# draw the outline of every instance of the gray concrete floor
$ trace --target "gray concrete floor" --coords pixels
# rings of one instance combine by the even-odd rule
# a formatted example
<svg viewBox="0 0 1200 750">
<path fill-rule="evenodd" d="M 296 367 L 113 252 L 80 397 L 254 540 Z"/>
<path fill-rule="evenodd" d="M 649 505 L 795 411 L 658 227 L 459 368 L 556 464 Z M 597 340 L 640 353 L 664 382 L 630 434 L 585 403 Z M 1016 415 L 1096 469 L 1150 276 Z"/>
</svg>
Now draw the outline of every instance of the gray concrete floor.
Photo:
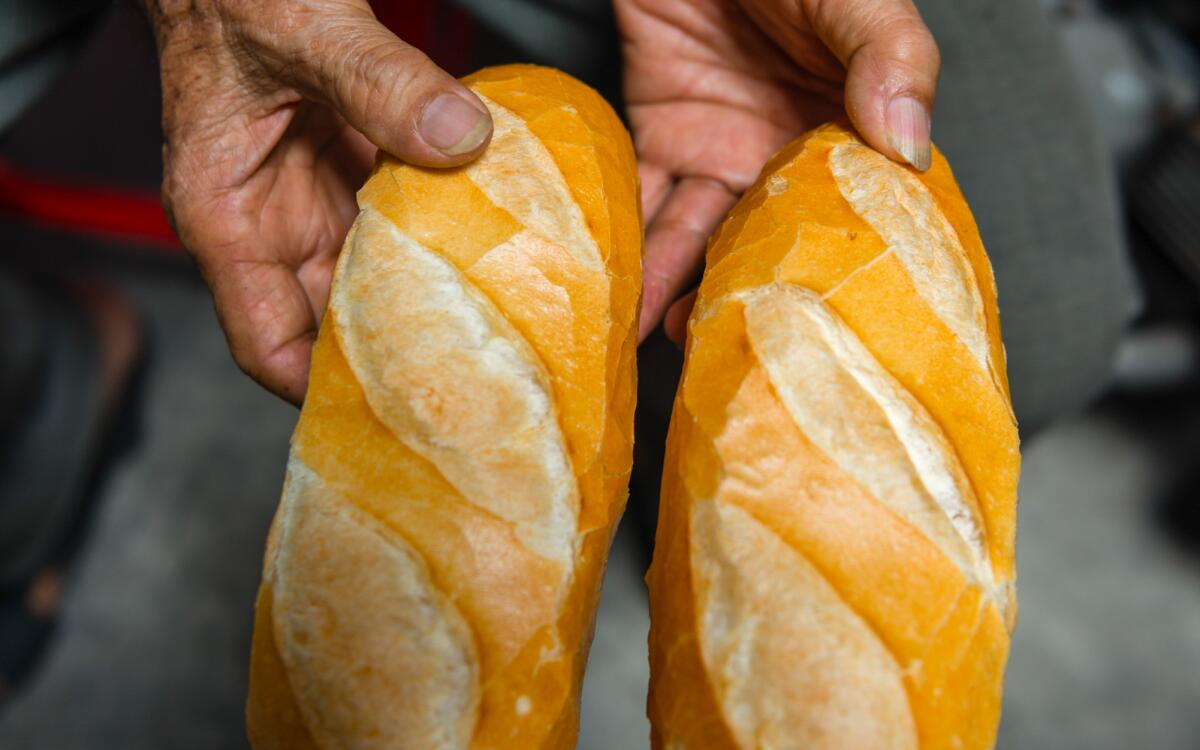
<svg viewBox="0 0 1200 750">
<path fill-rule="evenodd" d="M 276 500 L 295 412 L 246 380 L 230 362 L 204 289 L 192 280 L 171 275 L 124 284 L 147 318 L 151 346 L 140 441 L 111 471 L 103 486 L 96 519 L 72 576 L 60 635 L 32 684 L 0 716 L 0 747 L 9 750 L 207 750 L 245 747 L 242 717 L 247 652 L 262 543 Z M 1042 436 L 1026 453 L 1020 532 L 1021 620 L 1012 657 L 1000 747 L 1010 750 L 1186 750 L 1200 745 L 1200 563 L 1175 551 L 1150 521 L 1147 500 L 1158 488 L 1159 467 L 1152 452 L 1103 416 L 1092 414 L 1067 423 Z M 634 537 L 619 534 L 607 579 L 587 684 L 580 749 L 631 750 L 648 747 L 644 715 L 646 610 Z"/>
</svg>

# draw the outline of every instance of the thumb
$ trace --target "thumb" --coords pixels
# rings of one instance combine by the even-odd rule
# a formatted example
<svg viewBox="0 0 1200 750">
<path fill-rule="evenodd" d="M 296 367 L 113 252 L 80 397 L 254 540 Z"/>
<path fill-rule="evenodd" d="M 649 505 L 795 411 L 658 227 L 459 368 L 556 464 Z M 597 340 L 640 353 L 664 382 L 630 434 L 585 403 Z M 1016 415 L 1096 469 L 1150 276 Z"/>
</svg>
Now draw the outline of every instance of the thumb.
<svg viewBox="0 0 1200 750">
<path fill-rule="evenodd" d="M 492 120 L 486 107 L 478 97 L 419 50 L 401 41 L 366 11 L 349 17 L 341 16 L 309 25 L 314 33 L 301 56 L 305 64 L 291 70 L 303 89 L 326 101 L 379 148 L 407 162 L 424 166 L 447 167 L 469 162 L 481 153 L 492 135 Z"/>
<path fill-rule="evenodd" d="M 940 55 L 934 38 L 910 0 L 851 0 L 837 3 L 815 3 L 813 25 L 816 32 L 847 69 L 845 103 L 848 115 L 856 128 L 869 144 L 891 158 L 906 162 L 921 170 L 928 169 L 931 159 L 930 134 L 931 117 L 940 66 Z"/>
</svg>

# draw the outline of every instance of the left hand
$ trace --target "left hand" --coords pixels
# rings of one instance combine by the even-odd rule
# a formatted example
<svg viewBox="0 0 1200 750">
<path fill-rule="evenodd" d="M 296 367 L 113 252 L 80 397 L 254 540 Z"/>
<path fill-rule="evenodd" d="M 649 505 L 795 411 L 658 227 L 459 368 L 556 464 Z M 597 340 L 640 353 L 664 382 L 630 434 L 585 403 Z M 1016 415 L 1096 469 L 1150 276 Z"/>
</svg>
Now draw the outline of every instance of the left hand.
<svg viewBox="0 0 1200 750">
<path fill-rule="evenodd" d="M 145 0 L 158 43 L 163 96 L 164 160 L 163 205 L 212 291 L 217 314 L 237 365 L 269 390 L 298 405 L 306 393 L 313 341 L 328 298 L 334 265 L 346 234 L 358 211 L 354 193 L 366 178 L 378 147 L 409 163 L 438 167 L 459 166 L 477 157 L 487 145 L 493 127 L 485 105 L 462 84 L 378 23 L 367 0 Z"/>
<path fill-rule="evenodd" d="M 638 338 L 643 340 L 665 317 L 668 336 L 681 343 L 694 295 L 681 296 L 701 269 L 706 241 L 743 191 L 753 183 L 768 158 L 800 133 L 846 113 L 868 143 L 889 157 L 926 170 L 930 161 L 930 119 L 940 62 L 936 43 L 910 0 L 614 0 L 625 58 L 626 102 L 638 152 L 647 235 L 644 263 L 644 298 Z"/>
</svg>

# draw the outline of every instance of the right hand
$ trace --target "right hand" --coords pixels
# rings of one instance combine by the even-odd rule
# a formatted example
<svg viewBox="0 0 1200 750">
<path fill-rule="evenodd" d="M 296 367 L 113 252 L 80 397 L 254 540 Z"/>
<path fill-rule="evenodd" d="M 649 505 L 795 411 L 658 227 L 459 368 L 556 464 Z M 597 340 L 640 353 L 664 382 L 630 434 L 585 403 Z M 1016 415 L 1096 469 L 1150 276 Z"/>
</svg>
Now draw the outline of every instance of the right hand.
<svg viewBox="0 0 1200 750">
<path fill-rule="evenodd" d="M 644 293 L 639 335 L 643 339 L 662 321 L 669 336 L 681 345 L 694 296 L 686 292 L 703 265 L 705 243 L 772 154 L 801 133 L 845 113 L 866 142 L 890 158 L 927 170 L 930 160 L 929 126 L 940 62 L 938 47 L 911 0 L 614 0 L 625 54 L 625 93 L 630 122 L 638 152 L 647 231 L 644 263 Z"/>
<path fill-rule="evenodd" d="M 297 405 L 306 391 L 312 343 L 327 300 L 336 256 L 357 211 L 354 193 L 367 176 L 377 147 L 409 163 L 437 167 L 455 166 L 475 159 L 485 148 L 493 131 L 490 117 L 479 98 L 417 50 L 395 37 L 376 20 L 366 0 L 146 0 L 158 42 L 163 92 L 164 167 L 163 202 L 169 218 L 212 290 L 218 316 L 238 366 L 268 389 Z"/>
</svg>

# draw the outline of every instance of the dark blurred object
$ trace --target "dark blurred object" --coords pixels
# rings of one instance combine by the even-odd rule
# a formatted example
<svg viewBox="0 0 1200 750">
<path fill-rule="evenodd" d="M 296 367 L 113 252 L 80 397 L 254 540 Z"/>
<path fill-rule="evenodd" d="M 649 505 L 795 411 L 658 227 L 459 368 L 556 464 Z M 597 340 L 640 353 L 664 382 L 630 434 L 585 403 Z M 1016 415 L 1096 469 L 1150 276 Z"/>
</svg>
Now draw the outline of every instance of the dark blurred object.
<svg viewBox="0 0 1200 750">
<path fill-rule="evenodd" d="M 1150 384 L 1126 384 L 1103 401 L 1097 411 L 1112 419 L 1147 448 L 1156 465 L 1154 491 L 1142 511 L 1160 533 L 1178 550 L 1200 562 L 1200 503 L 1196 500 L 1200 492 L 1200 439 L 1200 380 L 1193 369 L 1189 377 L 1170 380 L 1159 380 Z M 1196 352 L 1196 331 L 1192 328 L 1176 327 L 1171 335 L 1188 336 L 1193 340 L 1187 344 L 1175 341 L 1175 349 Z M 1166 324 L 1160 322 L 1149 325 L 1138 339 L 1148 340 L 1163 335 Z"/>
<path fill-rule="evenodd" d="M 51 636 L 57 613 L 63 569 L 70 563 L 82 537 L 100 468 L 117 455 L 123 443 L 113 440 L 113 431 L 140 349 L 140 327 L 132 307 L 116 289 L 104 282 L 30 278 L 0 270 L 0 343 L 6 356 L 0 361 L 0 553 L 0 701 L 31 672 Z"/>
<path fill-rule="evenodd" d="M 27 358 L 14 363 L 18 378 L 5 378 L 16 389 L 6 394 L 10 411 L 0 415 L 4 430 L 0 435 L 0 590 L 10 589 L 31 577 L 42 563 L 53 557 L 72 519 L 77 515 L 87 485 L 104 450 L 106 432 L 136 360 L 139 336 L 135 313 L 124 298 L 107 284 L 92 282 L 45 282 L 35 285 L 17 276 L 0 277 L 8 300 L 24 306 L 20 309 L 0 309 L 7 321 L 15 321 L 25 329 L 0 336 L 5 348 L 14 338 Z M 36 339 L 32 347 L 23 343 L 29 333 Z"/>
<path fill-rule="evenodd" d="M 1169 490 L 1156 500 L 1152 508 L 1153 517 L 1158 526 L 1168 538 L 1172 540 L 1180 550 L 1200 560 L 1200 502 L 1197 502 L 1197 494 L 1200 487 L 1200 466 L 1195 463 L 1195 452 L 1189 456 L 1191 466 L 1176 478 Z M 1200 442 L 1191 444 L 1193 449 L 1200 450 Z M 1193 418 L 1200 418 L 1200 414 L 1192 413 Z"/>
<path fill-rule="evenodd" d="M 461 76 L 471 72 L 471 58 L 470 53 L 476 39 L 473 18 L 465 11 L 448 3 L 435 0 L 410 0 L 400 3 L 389 0 L 375 0 L 371 3 L 378 19 L 394 33 L 407 43 L 420 49 L 445 70 L 455 76 Z"/>
<path fill-rule="evenodd" d="M 610 0 L 451 0 L 452 4 L 465 8 L 479 22 L 481 33 L 475 36 L 470 68 L 506 62 L 533 63 L 557 67 L 584 81 L 600 92 L 623 116 L 619 38 Z"/>
<path fill-rule="evenodd" d="M 44 346 L 36 320 L 34 298 L 27 286 L 0 269 L 0 319 L 3 323 L 0 333 L 4 354 L 0 361 L 0 435 L 8 435 L 15 425 L 27 394 L 33 389 L 39 370 Z"/>
<path fill-rule="evenodd" d="M 107 185 L 156 189 L 161 179 L 160 95 L 155 48 L 143 10 L 132 0 L 99 3 L 108 10 L 89 27 L 74 48 L 75 62 L 49 89 L 28 108 L 0 141 L 0 154 L 12 164 L 22 168 L 35 168 L 36 173 L 45 177 Z M 105 116 L 81 117 L 81 102 L 95 101 L 98 92 L 103 92 Z M 121 46 L 110 45 L 101 53 L 98 44 L 117 29 L 125 30 L 126 38 Z M 64 4 L 64 0 L 50 0 L 50 4 Z M 1 26 L 8 26 L 7 16 Z"/>
<path fill-rule="evenodd" d="M 1132 220 L 1144 231 L 1155 247 L 1163 252 L 1186 274 L 1196 289 L 1200 290 L 1200 115 L 1187 123 L 1164 131 L 1156 138 L 1129 177 L 1127 189 Z"/>
<path fill-rule="evenodd" d="M 1197 162 L 1196 117 L 1200 107 L 1200 4 L 1192 0 L 1043 0 L 1056 14 L 1067 48 L 1105 142 L 1105 147 L 1120 177 L 1120 197 L 1126 217 L 1130 254 L 1143 294 L 1143 311 L 1118 352 L 1114 384 L 1122 394 L 1154 393 L 1181 388 L 1200 374 L 1200 213 L 1200 166 Z"/>
<path fill-rule="evenodd" d="M 67 266 L 77 272 L 109 273 L 116 267 L 193 276 L 199 282 L 190 261 L 178 252 L 161 252 L 179 247 L 170 237 L 157 197 L 161 176 L 161 105 L 155 47 L 144 12 L 135 0 L 103 3 L 105 10 L 75 50 L 75 63 L 0 136 L 0 262 L 42 275 L 54 273 Z"/>
<path fill-rule="evenodd" d="M 1153 15 L 1191 41 L 1195 46 L 1200 46 L 1200 4 L 1192 0 L 1107 0 L 1106 6 L 1121 12 L 1146 12 Z"/>
<path fill-rule="evenodd" d="M 1146 307 L 1141 320 L 1119 350 L 1115 384 L 1123 392 L 1136 394 L 1178 389 L 1200 379 L 1200 117 L 1190 122 L 1161 130 L 1131 168 L 1124 182 L 1134 263 L 1145 293 Z"/>
<path fill-rule="evenodd" d="M 105 0 L 5 0 L 2 7 L 3 21 L 0 25 L 0 132 L 25 111 L 29 105 L 70 62 L 106 4 Z"/>
<path fill-rule="evenodd" d="M 1089 90 L 1091 103 L 1104 130 L 1112 156 L 1121 171 L 1121 193 L 1126 212 L 1132 257 L 1145 298 L 1144 312 L 1118 353 L 1115 390 L 1101 408 L 1152 448 L 1159 461 L 1164 489 L 1147 507 L 1158 527 L 1181 550 L 1200 557 L 1200 505 L 1195 501 L 1200 488 L 1200 424 L 1200 4 L 1192 0 L 1081 0 L 1057 3 L 1068 44 Z"/>
<path fill-rule="evenodd" d="M 132 377 L 142 348 L 139 315 L 110 278 L 114 258 L 127 258 L 152 270 L 161 268 L 163 253 L 138 253 L 138 248 L 168 249 L 174 269 L 187 268 L 156 199 L 160 168 L 157 84 L 153 45 L 147 34 L 128 36 L 136 43 L 110 47 L 98 61 L 72 67 L 66 64 L 94 53 L 97 36 L 120 26 L 146 27 L 140 9 L 133 3 L 20 0 L 5 6 L 4 26 L 0 26 L 0 111 L 22 97 L 19 120 L 0 122 L 0 701 L 33 672 L 55 631 L 59 598 L 77 551 L 87 537 L 93 501 L 111 463 L 134 443 Z M 113 118 L 83 118 L 77 105 L 100 91 Z"/>
<path fill-rule="evenodd" d="M 1189 117 L 1200 104 L 1200 58 L 1187 29 L 1172 23 L 1170 8 L 1183 6 L 1200 7 L 1191 0 L 1164 0 L 1149 3 L 1099 2 L 1088 0 L 1047 0 L 1057 13 L 1066 48 L 1083 86 L 1098 125 L 1117 167 L 1125 171 L 1162 132 Z"/>
<path fill-rule="evenodd" d="M 667 432 L 673 407 L 676 388 L 682 371 L 683 353 L 665 334 L 660 326 L 646 338 L 638 351 L 638 394 L 635 421 L 634 459 L 630 487 L 630 503 L 627 513 L 628 522 L 635 524 L 642 546 L 643 558 L 638 561 L 644 569 L 649 566 L 656 533 L 662 468 L 664 463 Z"/>
</svg>

